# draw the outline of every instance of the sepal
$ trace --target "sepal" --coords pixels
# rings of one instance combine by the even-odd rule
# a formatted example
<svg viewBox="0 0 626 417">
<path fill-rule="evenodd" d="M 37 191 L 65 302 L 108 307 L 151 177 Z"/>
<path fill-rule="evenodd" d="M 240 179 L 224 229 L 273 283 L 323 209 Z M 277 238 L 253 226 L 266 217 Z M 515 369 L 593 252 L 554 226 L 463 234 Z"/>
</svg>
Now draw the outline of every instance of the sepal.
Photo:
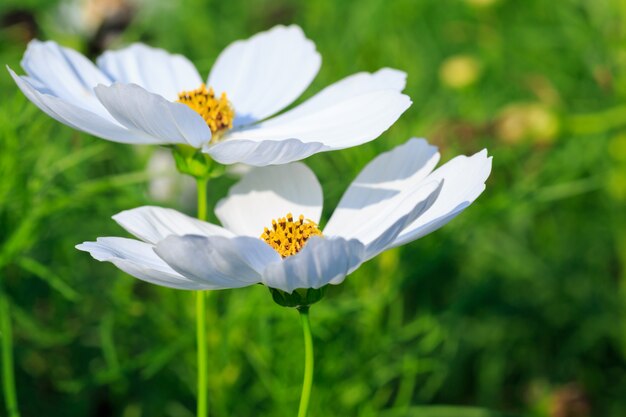
<svg viewBox="0 0 626 417">
<path fill-rule="evenodd" d="M 186 145 L 179 144 L 171 147 L 176 164 L 177 170 L 181 173 L 192 176 L 197 179 L 207 179 L 221 176 L 225 170 L 224 166 L 214 161 L 208 154 L 204 153 L 199 149 Z"/>
<path fill-rule="evenodd" d="M 273 300 L 278 304 L 285 307 L 294 307 L 296 308 L 307 307 L 319 301 L 324 297 L 326 290 L 326 286 L 317 289 L 311 288 L 305 288 L 295 289 L 292 293 L 288 293 L 282 290 L 273 288 L 269 288 L 272 295 Z"/>
</svg>

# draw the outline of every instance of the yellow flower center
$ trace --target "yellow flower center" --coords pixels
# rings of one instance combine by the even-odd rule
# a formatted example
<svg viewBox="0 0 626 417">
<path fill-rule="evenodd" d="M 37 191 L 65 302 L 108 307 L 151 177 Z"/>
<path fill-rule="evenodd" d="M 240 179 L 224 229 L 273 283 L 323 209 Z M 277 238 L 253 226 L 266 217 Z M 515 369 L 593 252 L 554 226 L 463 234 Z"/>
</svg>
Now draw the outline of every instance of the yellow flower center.
<svg viewBox="0 0 626 417">
<path fill-rule="evenodd" d="M 272 220 L 272 229 L 265 228 L 260 238 L 268 244 L 280 254 L 284 258 L 291 256 L 299 252 L 304 246 L 309 238 L 313 236 L 322 236 L 322 233 L 315 222 L 305 218 L 301 214 L 296 222 L 290 212 L 286 217 L 280 218 L 276 220 Z"/>
<path fill-rule="evenodd" d="M 207 89 L 204 83 L 198 89 L 179 93 L 177 102 L 185 104 L 202 116 L 211 131 L 213 136 L 211 142 L 216 142 L 224 132 L 232 127 L 234 116 L 234 110 L 227 97 L 226 93 L 222 93 L 220 97 L 216 98 L 213 88 Z"/>
</svg>

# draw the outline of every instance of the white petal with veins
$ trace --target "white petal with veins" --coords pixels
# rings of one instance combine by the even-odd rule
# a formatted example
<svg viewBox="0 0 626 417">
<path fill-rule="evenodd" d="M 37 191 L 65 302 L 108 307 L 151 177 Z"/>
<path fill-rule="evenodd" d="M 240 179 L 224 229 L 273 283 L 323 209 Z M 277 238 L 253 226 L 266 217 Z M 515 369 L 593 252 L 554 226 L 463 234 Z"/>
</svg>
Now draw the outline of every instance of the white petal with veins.
<svg viewBox="0 0 626 417">
<path fill-rule="evenodd" d="M 32 40 L 29 44 L 22 60 L 21 65 L 29 76 L 37 81 L 42 85 L 53 95 L 78 107 L 84 108 L 104 118 L 108 117 L 107 113 L 97 100 L 93 91 L 94 87 L 99 84 L 107 85 L 111 83 L 110 78 L 104 74 L 89 60 L 81 54 L 74 50 L 66 47 L 62 47 L 53 41 L 42 42 L 38 40 Z"/>
<path fill-rule="evenodd" d="M 245 287 L 261 281 L 261 273 L 266 266 L 273 262 L 280 262 L 280 256 L 264 242 L 257 238 L 241 237 L 228 238 L 221 236 L 207 236 L 188 235 L 184 236 L 170 236 L 160 242 L 156 247 L 155 251 L 163 260 L 182 275 L 195 281 L 204 282 L 209 289 L 221 289 Z"/>
<path fill-rule="evenodd" d="M 153 93 L 158 94 L 170 101 L 176 101 L 179 92 L 196 89 L 202 84 L 202 80 L 195 67 L 187 58 L 178 54 L 172 54 L 162 49 L 151 47 L 140 43 L 136 43 L 116 51 L 108 51 L 102 54 L 97 60 L 98 67 L 114 81 L 129 84 L 136 84 Z"/>
<path fill-rule="evenodd" d="M 439 154 L 436 147 L 428 144 L 425 140 L 414 138 L 388 152 L 383 153 L 367 164 L 357 177 L 350 185 L 342 197 L 325 228 L 324 233 L 330 235 L 340 235 L 347 238 L 356 237 L 367 243 L 371 239 L 376 235 L 375 225 L 383 226 L 377 219 L 385 219 L 390 211 L 395 209 L 402 200 L 409 194 L 415 191 L 436 165 L 439 159 Z M 370 230 L 370 237 L 364 230 Z"/>
<path fill-rule="evenodd" d="M 113 219 L 126 230 L 140 239 L 151 244 L 156 244 L 160 241 L 171 235 L 180 235 L 193 234 L 209 236 L 215 235 L 224 236 L 234 236 L 231 232 L 219 226 L 190 217 L 175 210 L 171 209 L 153 206 L 145 206 L 123 211 L 113 216 Z"/>
<path fill-rule="evenodd" d="M 207 84 L 215 89 L 216 93 L 226 92 L 236 111 L 235 125 L 243 125 L 261 120 L 278 112 L 290 104 L 302 94 L 316 76 L 321 64 L 321 57 L 315 49 L 315 44 L 306 38 L 300 27 L 292 26 L 276 26 L 268 31 L 259 33 L 246 40 L 240 40 L 231 44 L 220 54 L 211 71 Z"/>
<path fill-rule="evenodd" d="M 405 95 L 391 89 L 366 92 L 344 97 L 340 100 L 322 107 L 312 106 L 308 111 L 302 111 L 297 107 L 290 111 L 261 123 L 244 128 L 232 130 L 224 136 L 224 140 L 251 140 L 256 141 L 297 139 L 303 142 L 318 142 L 326 145 L 328 150 L 333 149 L 341 149 L 358 145 L 377 138 L 392 125 L 411 104 L 410 99 Z M 306 101 L 302 106 L 308 105 Z"/>
<path fill-rule="evenodd" d="M 115 83 L 110 86 L 99 85 L 95 89 L 96 95 L 104 106 L 118 122 L 133 132 L 142 132 L 147 135 L 160 139 L 165 143 L 176 143 L 187 144 L 197 148 L 210 141 L 211 137 L 211 131 L 200 115 L 184 104 L 168 101 L 159 95 L 149 92 L 136 84 L 127 84 Z"/>
<path fill-rule="evenodd" d="M 258 238 L 262 233 L 265 227 L 270 227 L 272 219 L 276 219 L 292 213 L 295 219 L 301 214 L 318 224 L 321 216 L 323 201 L 322 189 L 314 173 L 305 165 L 301 163 L 291 164 L 253 169 L 229 190 L 228 196 L 218 202 L 215 212 L 221 223 L 229 230 L 240 235 L 252 236 Z"/>
<path fill-rule="evenodd" d="M 347 275 L 359 266 L 364 261 L 364 246 L 358 240 L 346 240 L 340 237 L 332 238 L 326 238 L 314 236 L 310 239 L 302 250 L 295 255 L 286 258 L 280 262 L 269 264 L 263 273 L 263 283 L 269 287 L 280 289 L 289 293 L 298 288 L 320 288 L 328 284 L 336 285 L 341 283 Z"/>
<path fill-rule="evenodd" d="M 205 289 L 206 285 L 201 282 L 196 282 L 180 275 L 155 254 L 152 245 L 137 240 L 115 237 L 98 238 L 96 242 L 86 242 L 75 247 L 79 250 L 89 252 L 94 259 L 105 262 L 111 262 L 123 271 L 141 280 L 151 283 L 172 288 L 191 290 Z"/>
<path fill-rule="evenodd" d="M 139 144 L 153 144 L 168 143 L 138 131 L 130 131 L 121 125 L 111 117 L 105 118 L 82 107 L 77 106 L 54 95 L 44 86 L 28 77 L 16 75 L 9 67 L 8 69 L 11 75 L 18 86 L 27 98 L 48 115 L 60 122 L 81 131 L 113 141 L 122 143 Z"/>
<path fill-rule="evenodd" d="M 398 237 L 393 245 L 398 246 L 417 239 L 436 230 L 447 223 L 459 214 L 473 202 L 482 192 L 485 188 L 485 183 L 491 172 L 492 158 L 487 156 L 487 151 L 483 150 L 469 157 L 462 155 L 454 158 L 434 171 L 434 172 L 426 178 L 434 180 L 443 180 L 444 184 L 440 196 L 432 207 L 405 229 Z"/>
<path fill-rule="evenodd" d="M 326 150 L 330 150 L 330 148 L 318 142 L 309 142 L 305 143 L 296 139 L 288 139 L 284 140 L 265 140 L 261 141 L 241 140 L 227 140 L 204 146 L 204 152 L 209 154 L 215 160 L 223 164 L 242 163 L 253 166 L 279 165 L 301 160 L 313 154 Z"/>
</svg>

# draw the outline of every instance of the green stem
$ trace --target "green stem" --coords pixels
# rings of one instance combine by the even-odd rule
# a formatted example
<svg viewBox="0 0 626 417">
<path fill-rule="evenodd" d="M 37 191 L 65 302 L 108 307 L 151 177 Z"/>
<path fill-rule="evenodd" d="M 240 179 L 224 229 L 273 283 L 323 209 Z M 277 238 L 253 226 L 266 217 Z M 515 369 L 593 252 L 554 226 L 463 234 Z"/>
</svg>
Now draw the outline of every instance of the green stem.
<svg viewBox="0 0 626 417">
<path fill-rule="evenodd" d="M 203 291 L 196 291 L 196 322 L 197 344 L 197 387 L 198 391 L 197 398 L 197 417 L 208 417 L 208 365 L 207 358 L 208 354 L 207 345 L 206 316 L 206 293 Z M 197 217 L 201 220 L 207 220 L 207 186 L 208 180 L 198 178 L 197 181 Z"/>
<path fill-rule="evenodd" d="M 197 407 L 197 417 L 206 417 L 208 414 L 208 382 L 207 378 L 208 374 L 206 326 L 205 295 L 205 291 L 196 291 L 196 320 L 197 342 L 197 366 L 198 370 L 197 381 L 198 388 Z"/>
<path fill-rule="evenodd" d="M 197 217 L 201 220 L 206 221 L 208 217 L 207 206 L 207 191 L 208 179 L 204 178 L 198 178 L 196 184 L 197 182 Z"/>
<path fill-rule="evenodd" d="M 300 316 L 304 339 L 305 352 L 304 369 L 304 376 L 301 396 L 298 414 L 298 417 L 307 417 L 308 412 L 313 381 L 314 360 L 313 343 L 309 317 L 309 307 L 305 306 L 298 309 Z"/>
<path fill-rule="evenodd" d="M 10 306 L 3 292 L 0 291 L 0 330 L 2 357 L 2 374 L 3 390 L 8 417 L 20 417 L 17 400 L 15 383 L 13 357 L 13 346 L 11 322 L 10 311 Z"/>
</svg>

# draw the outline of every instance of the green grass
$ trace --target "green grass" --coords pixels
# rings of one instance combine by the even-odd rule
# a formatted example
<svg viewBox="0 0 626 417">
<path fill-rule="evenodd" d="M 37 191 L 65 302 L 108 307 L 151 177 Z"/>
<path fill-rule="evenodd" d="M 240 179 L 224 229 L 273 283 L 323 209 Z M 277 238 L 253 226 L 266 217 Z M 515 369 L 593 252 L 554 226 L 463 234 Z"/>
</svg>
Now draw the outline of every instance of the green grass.
<svg viewBox="0 0 626 417">
<path fill-rule="evenodd" d="M 386 66 L 406 70 L 413 107 L 380 139 L 357 148 L 315 156 L 307 160 L 324 186 L 327 218 L 349 182 L 368 160 L 413 136 L 427 137 L 442 148 L 443 160 L 487 147 L 494 158 L 494 168 L 485 193 L 464 214 L 435 234 L 371 260 L 310 310 L 317 355 L 310 416 L 457 416 L 554 416 L 554 406 L 573 392 L 585 397 L 592 417 L 626 415 L 626 237 L 626 8 L 619 0 L 583 1 L 500 0 L 483 7 L 468 1 L 245 1 L 211 2 L 192 0 L 143 9 L 115 44 L 141 40 L 188 56 L 205 75 L 219 52 L 230 42 L 280 23 L 299 23 L 324 57 L 321 71 L 305 97 L 345 76 Z M 44 115 L 23 97 L 6 72 L 0 80 L 0 282 L 12 309 L 18 396 L 23 416 L 192 416 L 195 402 L 195 343 L 192 294 L 155 287 L 135 280 L 73 248 L 76 243 L 122 232 L 109 217 L 119 211 L 144 204 L 161 204 L 194 213 L 195 209 L 181 188 L 168 201 L 156 201 L 149 193 L 148 161 L 156 148 L 119 145 L 74 132 Z M 211 416 L 295 416 L 300 389 L 303 350 L 297 312 L 275 306 L 267 289 L 259 287 L 211 293 L 208 303 Z M 40 25 L 40 35 L 86 51 L 86 39 L 63 30 L 52 1 L 8 1 L 0 5 L 0 14 L 15 7 L 31 9 Z M 452 88 L 440 77 L 441 65 L 454 56 L 469 56 L 480 70 L 476 81 L 463 88 Z M 25 45 L 21 29 L 14 27 L 0 29 L 0 61 L 17 70 Z M 224 177 L 213 182 L 208 190 L 211 208 L 235 179 Z"/>
</svg>

